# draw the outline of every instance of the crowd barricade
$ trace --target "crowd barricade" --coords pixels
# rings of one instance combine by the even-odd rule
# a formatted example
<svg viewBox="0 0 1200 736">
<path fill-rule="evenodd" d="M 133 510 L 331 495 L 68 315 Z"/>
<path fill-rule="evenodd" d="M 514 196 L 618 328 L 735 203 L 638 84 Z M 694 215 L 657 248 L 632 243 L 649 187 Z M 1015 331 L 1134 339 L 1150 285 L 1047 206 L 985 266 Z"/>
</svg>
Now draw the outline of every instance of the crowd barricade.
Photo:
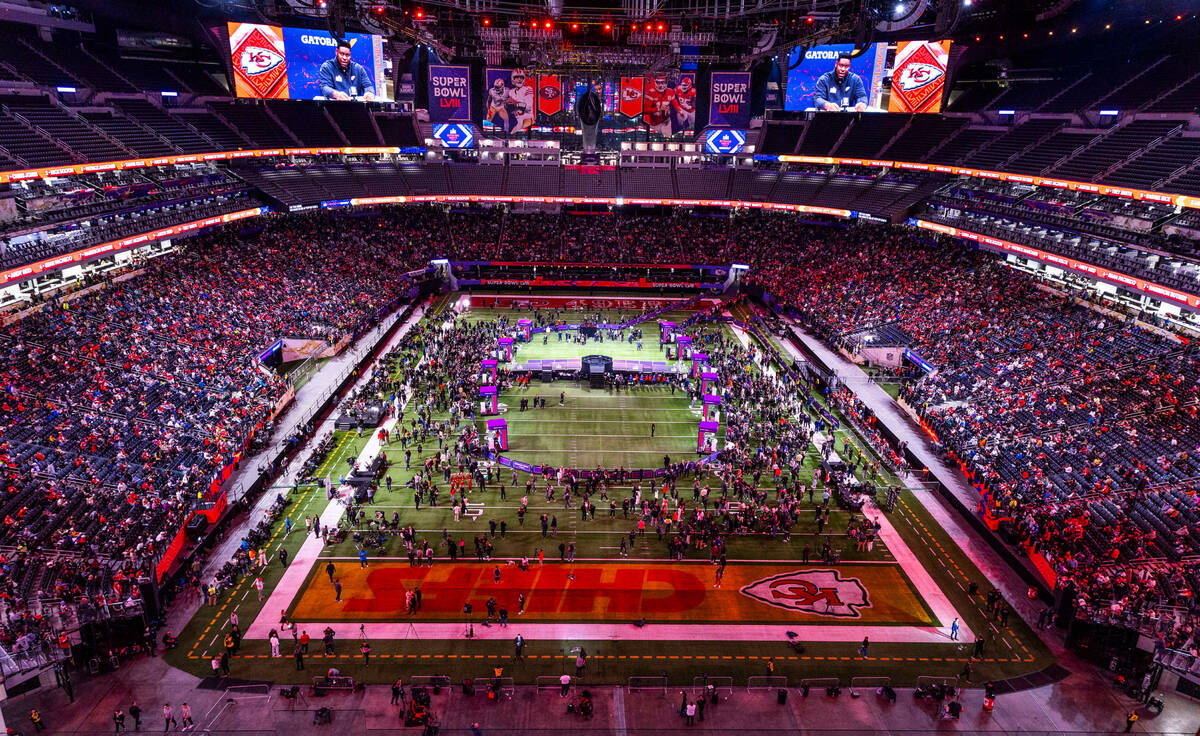
<svg viewBox="0 0 1200 736">
<path fill-rule="evenodd" d="M 537 676 L 535 681 L 537 691 L 540 692 L 546 690 L 560 691 L 561 687 L 560 676 L 548 675 L 546 676 Z M 574 688 L 574 680 L 572 677 L 572 682 L 569 687 Z"/>
<path fill-rule="evenodd" d="M 692 691 L 693 695 L 705 692 L 710 684 L 717 692 L 724 692 L 730 695 L 733 693 L 733 678 L 725 676 L 708 676 L 693 677 Z"/>
<path fill-rule="evenodd" d="M 762 691 L 773 691 L 783 688 L 789 688 L 788 677 L 780 675 L 761 675 L 759 676 L 749 676 L 747 682 L 747 692 Z"/>
<path fill-rule="evenodd" d="M 628 679 L 628 691 L 633 692 L 656 690 L 660 690 L 665 695 L 667 691 L 668 683 L 668 678 L 665 676 L 635 676 Z"/>
<path fill-rule="evenodd" d="M 410 679 L 410 684 L 414 687 L 425 687 L 431 689 L 449 688 L 451 684 L 451 680 L 448 675 L 413 675 Z"/>
</svg>

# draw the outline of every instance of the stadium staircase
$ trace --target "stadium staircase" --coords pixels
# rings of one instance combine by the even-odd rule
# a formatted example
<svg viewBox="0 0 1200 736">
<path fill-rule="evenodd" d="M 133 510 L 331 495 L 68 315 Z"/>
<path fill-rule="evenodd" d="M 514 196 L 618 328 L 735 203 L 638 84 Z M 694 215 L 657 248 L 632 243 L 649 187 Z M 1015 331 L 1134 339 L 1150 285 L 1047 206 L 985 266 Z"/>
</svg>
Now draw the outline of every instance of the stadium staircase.
<svg viewBox="0 0 1200 736">
<path fill-rule="evenodd" d="M 1138 73 L 1134 75 L 1124 82 L 1111 89 L 1104 96 L 1097 100 L 1089 107 L 1097 109 L 1104 109 L 1106 101 L 1111 99 L 1138 80 L 1143 78 L 1157 67 L 1165 63 L 1171 57 L 1168 55 L 1164 55 L 1152 63 L 1146 66 Z"/>
<path fill-rule="evenodd" d="M 327 107 L 322 106 L 321 111 L 333 130 L 337 135 L 344 146 L 356 145 L 350 141 L 346 134 L 338 124 Z"/>
<path fill-rule="evenodd" d="M 1185 124 L 1181 123 L 1162 135 L 1140 146 L 1124 157 L 1110 165 L 1098 175 L 1093 177 L 1091 181 L 1105 180 L 1117 170 L 1131 163 L 1182 133 L 1185 128 Z"/>
<path fill-rule="evenodd" d="M 1183 80 L 1137 108 L 1136 111 L 1141 112 L 1151 110 L 1163 102 L 1171 99 L 1181 91 L 1200 80 L 1200 70 Z"/>
<path fill-rule="evenodd" d="M 1079 76 L 1071 83 L 1062 88 L 1056 93 L 1045 100 L 1034 109 L 1034 112 L 1042 112 L 1047 110 L 1051 104 L 1078 87 L 1093 76 L 1093 72 L 1089 71 L 1084 74 Z"/>
<path fill-rule="evenodd" d="M 293 131 L 288 127 L 285 123 L 276 113 L 269 104 L 263 103 L 262 108 L 266 116 L 272 120 L 292 141 L 296 146 L 301 147 L 305 145 L 304 141 Z"/>
</svg>

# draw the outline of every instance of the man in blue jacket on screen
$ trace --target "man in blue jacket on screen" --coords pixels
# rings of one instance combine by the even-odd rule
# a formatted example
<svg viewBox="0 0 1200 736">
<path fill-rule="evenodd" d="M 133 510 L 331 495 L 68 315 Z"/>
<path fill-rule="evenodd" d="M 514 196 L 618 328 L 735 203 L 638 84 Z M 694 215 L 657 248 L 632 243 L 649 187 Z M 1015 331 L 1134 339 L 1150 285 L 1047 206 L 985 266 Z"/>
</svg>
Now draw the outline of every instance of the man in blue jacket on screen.
<svg viewBox="0 0 1200 736">
<path fill-rule="evenodd" d="M 322 97 L 333 100 L 344 100 L 359 99 L 369 102 L 375 100 L 375 89 L 367 70 L 360 64 L 353 61 L 351 57 L 351 45 L 348 41 L 338 39 L 335 58 L 325 61 L 320 68 L 318 78 Z"/>
<path fill-rule="evenodd" d="M 813 92 L 814 103 L 817 110 L 832 111 L 853 110 L 859 112 L 865 111 L 869 103 L 866 88 L 861 77 L 851 71 L 851 55 L 843 53 L 839 55 L 834 70 L 825 73 L 818 79 Z"/>
</svg>

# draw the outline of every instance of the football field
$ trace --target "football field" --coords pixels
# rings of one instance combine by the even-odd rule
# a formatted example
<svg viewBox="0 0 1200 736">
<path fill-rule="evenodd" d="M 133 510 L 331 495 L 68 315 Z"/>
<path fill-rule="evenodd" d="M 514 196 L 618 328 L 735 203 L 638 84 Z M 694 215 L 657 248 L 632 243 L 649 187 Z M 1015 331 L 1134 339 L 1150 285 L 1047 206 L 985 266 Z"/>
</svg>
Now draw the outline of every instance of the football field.
<svg viewBox="0 0 1200 736">
<path fill-rule="evenodd" d="M 786 534 L 738 530 L 723 536 L 728 563 L 721 569 L 704 543 L 685 537 L 681 555 L 667 547 L 674 531 L 638 530 L 639 514 L 621 503 L 636 493 L 652 501 L 667 491 L 660 480 L 612 482 L 591 498 L 595 513 L 583 514 L 578 499 L 547 498 L 543 480 L 527 492 L 528 475 L 500 467 L 489 484 L 469 490 L 466 515 L 453 512 L 447 487 L 438 505 L 419 504 L 405 484 L 436 448 L 380 444 L 378 437 L 343 433 L 318 475 L 344 468 L 346 458 L 387 455 L 393 490 L 381 486 L 362 521 L 339 543 L 324 545 L 319 537 L 303 534 L 306 516 L 319 514 L 326 525 L 343 518 L 344 508 L 310 487 L 293 494 L 293 533 L 271 541 L 293 557 L 286 570 L 275 561 L 262 571 L 267 595 L 260 603 L 245 579 L 215 607 L 205 606 L 181 637 L 184 665 L 204 662 L 215 653 L 231 610 L 243 618 L 245 665 L 252 674 L 282 668 L 266 652 L 266 639 L 285 616 L 318 642 L 326 627 L 354 643 L 329 656 L 352 672 L 358 639 L 370 639 L 376 656 L 427 672 L 470 673 L 492 660 L 509 658 L 518 633 L 530 646 L 513 676 L 529 680 L 554 670 L 572 648 L 584 647 L 604 660 L 606 677 L 616 682 L 645 671 L 645 658 L 654 659 L 654 671 L 760 674 L 768 659 L 795 676 L 816 676 L 833 663 L 858 673 L 910 677 L 960 669 L 978 636 L 988 647 L 975 666 L 996 676 L 1041 668 L 1048 652 L 1016 616 L 1004 630 L 990 622 L 982 601 L 987 582 L 908 489 L 890 515 L 870 506 L 862 514 L 830 505 L 827 521 L 818 519 L 822 493 L 802 498 L 797 521 Z M 696 427 L 700 417 L 685 395 L 661 386 L 593 389 L 570 380 L 537 381 L 502 392 L 499 402 L 509 427 L 509 458 L 537 464 L 583 468 L 651 468 L 696 458 Z M 514 360 L 577 358 L 598 353 L 616 358 L 659 359 L 657 323 L 646 323 L 640 355 L 635 342 L 522 342 Z M 417 549 L 433 548 L 432 565 L 412 556 L 400 536 L 387 528 L 368 546 L 381 521 L 412 527 Z M 881 528 L 870 546 L 859 545 L 847 532 L 865 516 Z M 747 344 L 746 334 L 721 324 L 692 334 Z M 809 485 L 820 458 L 812 447 L 805 456 L 800 481 Z M 693 477 L 679 479 L 675 492 L 693 507 Z M 719 498 L 720 479 L 704 471 L 695 480 Z M 521 398 L 546 397 L 546 408 L 520 410 Z M 872 642 L 869 664 L 856 654 L 864 636 Z M 493 319 L 497 310 L 473 310 L 465 319 Z M 858 438 L 842 428 L 836 440 L 862 446 Z M 804 644 L 803 653 L 786 646 L 789 632 Z M 950 640 L 950 625 L 957 618 L 960 640 Z M 979 596 L 965 595 L 970 581 L 980 585 Z M 767 485 L 767 506 L 776 502 L 773 484 Z M 419 590 L 420 608 L 409 608 Z"/>
</svg>

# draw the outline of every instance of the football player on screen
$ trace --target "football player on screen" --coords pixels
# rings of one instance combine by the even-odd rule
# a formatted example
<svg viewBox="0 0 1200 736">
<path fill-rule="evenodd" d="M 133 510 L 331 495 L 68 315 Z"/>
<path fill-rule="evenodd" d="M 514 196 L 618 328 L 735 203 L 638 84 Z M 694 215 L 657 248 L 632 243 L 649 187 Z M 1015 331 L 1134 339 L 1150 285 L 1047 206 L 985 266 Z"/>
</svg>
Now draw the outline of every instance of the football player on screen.
<svg viewBox="0 0 1200 736">
<path fill-rule="evenodd" d="M 494 124 L 501 129 L 507 131 L 509 124 L 509 118 L 507 107 L 509 95 L 503 78 L 497 77 L 488 91 L 488 105 L 485 120 Z"/>
<path fill-rule="evenodd" d="M 534 123 L 535 95 L 534 86 L 527 82 L 525 71 L 521 69 L 517 69 L 512 72 L 511 80 L 512 88 L 509 93 L 510 106 L 512 111 L 513 119 L 512 132 L 528 131 Z"/>
<path fill-rule="evenodd" d="M 674 130 L 682 131 L 693 130 L 695 126 L 695 115 L 696 93 L 691 76 L 684 76 L 680 78 L 675 87 L 672 102 L 672 111 L 675 122 Z"/>
<path fill-rule="evenodd" d="M 671 108 L 675 95 L 674 90 L 670 89 L 666 77 L 655 77 L 653 86 L 644 92 L 644 117 L 647 127 L 665 137 L 669 137 L 673 134 L 671 115 Z"/>
</svg>

